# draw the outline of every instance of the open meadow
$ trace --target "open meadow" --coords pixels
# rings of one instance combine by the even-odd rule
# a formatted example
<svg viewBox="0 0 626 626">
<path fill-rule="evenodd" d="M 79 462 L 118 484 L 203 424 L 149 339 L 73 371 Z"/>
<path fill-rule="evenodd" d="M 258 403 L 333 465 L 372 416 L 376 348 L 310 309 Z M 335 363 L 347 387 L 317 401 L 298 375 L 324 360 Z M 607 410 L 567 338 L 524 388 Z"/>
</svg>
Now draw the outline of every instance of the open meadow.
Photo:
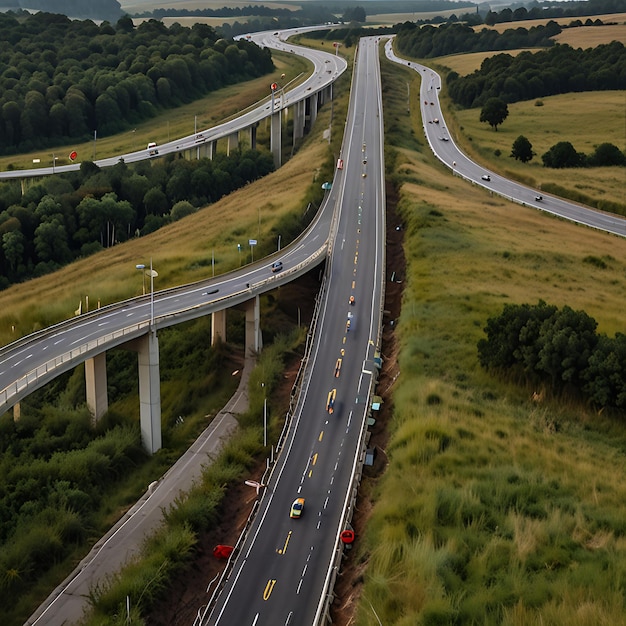
<svg viewBox="0 0 626 626">
<path fill-rule="evenodd" d="M 375 503 L 367 530 L 357 548 L 364 584 L 355 623 L 360 626 L 434 624 L 576 625 L 626 624 L 624 601 L 626 565 L 626 477 L 623 463 L 626 435 L 623 418 L 600 414 L 568 397 L 530 401 L 533 390 L 485 373 L 478 365 L 476 346 L 488 318 L 499 314 L 504 304 L 545 302 L 584 310 L 598 321 L 600 333 L 624 332 L 623 302 L 626 297 L 626 239 L 589 230 L 505 201 L 455 177 L 434 161 L 423 139 L 417 102 L 407 117 L 402 87 L 410 75 L 384 63 L 387 170 L 400 189 L 399 212 L 404 226 L 407 267 L 402 313 L 398 325 L 400 375 L 393 392 L 394 416 L 390 428 L 386 472 L 363 485 Z"/>
</svg>

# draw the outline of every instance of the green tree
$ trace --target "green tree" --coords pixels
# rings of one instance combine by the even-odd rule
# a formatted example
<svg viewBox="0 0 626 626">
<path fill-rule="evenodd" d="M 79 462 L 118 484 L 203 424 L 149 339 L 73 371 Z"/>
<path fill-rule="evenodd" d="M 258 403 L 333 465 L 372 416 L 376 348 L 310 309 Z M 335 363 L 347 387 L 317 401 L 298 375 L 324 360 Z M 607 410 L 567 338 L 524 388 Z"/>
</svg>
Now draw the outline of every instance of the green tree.
<svg viewBox="0 0 626 626">
<path fill-rule="evenodd" d="M 196 208 L 187 200 L 182 200 L 175 203 L 171 210 L 171 217 L 173 221 L 177 221 L 183 218 L 196 212 Z"/>
<path fill-rule="evenodd" d="M 508 116 L 508 108 L 506 103 L 502 99 L 495 97 L 488 99 L 482 109 L 480 115 L 480 122 L 486 122 L 497 131 L 497 126 L 503 123 Z"/>
<path fill-rule="evenodd" d="M 24 236 L 21 231 L 17 230 L 13 231 L 4 233 L 2 236 L 2 246 L 5 258 L 13 272 L 16 272 L 23 261 L 24 247 L 25 241 Z"/>
<path fill-rule="evenodd" d="M 533 157 L 535 153 L 533 152 L 531 143 L 524 135 L 519 135 L 512 145 L 511 157 L 521 161 L 523 163 L 529 162 Z"/>
<path fill-rule="evenodd" d="M 593 166 L 621 166 L 626 164 L 626 156 L 618 147 L 613 144 L 607 142 L 598 145 L 589 160 L 589 164 Z"/>
<path fill-rule="evenodd" d="M 538 340 L 538 349 L 539 358 L 536 368 L 538 372 L 542 372 L 548 375 L 555 389 L 560 389 L 567 383 L 571 384 L 578 388 L 582 386 L 583 371 L 587 368 L 589 359 L 599 341 L 596 333 L 597 321 L 583 311 L 576 311 L 565 305 L 561 310 L 542 324 L 541 330 Z"/>
<path fill-rule="evenodd" d="M 566 141 L 559 142 L 551 147 L 547 152 L 542 155 L 542 159 L 544 167 L 557 168 L 580 167 L 583 165 L 583 155 L 577 153 L 571 142 Z"/>
<path fill-rule="evenodd" d="M 47 262 L 51 262 L 61 265 L 70 261 L 72 255 L 68 243 L 67 232 L 64 225 L 56 218 L 51 220 L 42 222 L 36 229 L 34 242 L 35 250 L 40 261 Z"/>
<path fill-rule="evenodd" d="M 626 335 L 618 332 L 614 340 L 602 334 L 595 348 L 589 359 L 588 366 L 583 374 L 585 393 L 597 407 L 609 407 L 626 408 Z"/>
<path fill-rule="evenodd" d="M 161 189 L 157 187 L 153 187 L 147 191 L 143 199 L 143 202 L 145 207 L 146 213 L 157 215 L 162 215 L 168 212 L 169 208 L 169 205 L 167 197 Z"/>
</svg>

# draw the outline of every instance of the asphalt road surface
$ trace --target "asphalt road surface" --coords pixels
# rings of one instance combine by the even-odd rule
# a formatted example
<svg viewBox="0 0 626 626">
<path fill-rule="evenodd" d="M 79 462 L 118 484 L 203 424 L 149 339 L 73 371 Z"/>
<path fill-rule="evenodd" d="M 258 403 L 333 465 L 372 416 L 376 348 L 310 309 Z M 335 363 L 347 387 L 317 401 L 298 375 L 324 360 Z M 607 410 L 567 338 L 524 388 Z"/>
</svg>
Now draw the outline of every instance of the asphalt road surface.
<svg viewBox="0 0 626 626">
<path fill-rule="evenodd" d="M 305 375 L 305 381 L 286 444 L 269 481 L 256 518 L 227 581 L 213 608 L 201 623 L 215 625 L 304 625 L 316 623 L 341 532 L 345 526 L 344 511 L 350 499 L 352 480 L 360 454 L 373 377 L 375 351 L 379 340 L 383 298 L 385 221 L 383 137 L 378 50 L 374 37 L 360 40 L 342 154 L 344 175 L 334 184 L 342 186 L 336 226 L 332 234 L 332 252 L 313 351 Z M 291 504 L 297 496 L 306 499 L 301 519 L 290 519 Z M 355 299 L 354 305 L 348 304 L 351 294 Z"/>
</svg>

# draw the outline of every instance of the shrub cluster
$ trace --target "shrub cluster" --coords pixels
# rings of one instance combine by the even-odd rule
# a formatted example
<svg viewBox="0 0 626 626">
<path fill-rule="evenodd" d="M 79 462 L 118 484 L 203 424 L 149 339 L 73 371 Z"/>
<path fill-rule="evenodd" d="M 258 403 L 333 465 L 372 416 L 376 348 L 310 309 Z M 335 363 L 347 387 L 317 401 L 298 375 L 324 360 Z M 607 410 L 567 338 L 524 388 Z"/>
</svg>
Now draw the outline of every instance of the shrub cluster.
<svg viewBox="0 0 626 626">
<path fill-rule="evenodd" d="M 132 469 L 143 456 L 138 427 L 118 426 L 102 434 L 92 428 L 88 412 L 62 411 L 49 407 L 40 413 L 24 417 L 15 422 L 8 413 L 0 419 L 0 571 L 0 606 L 7 610 L 14 604 L 17 597 L 29 589 L 32 584 L 88 537 L 94 523 L 93 514 L 108 486 Z"/>
<path fill-rule="evenodd" d="M 570 389 L 578 391 L 596 407 L 626 409 L 626 335 L 619 333 L 612 339 L 603 334 L 596 334 L 597 322 L 583 311 L 575 311 L 565 305 L 561 310 L 540 300 L 537 305 L 506 305 L 500 315 L 489 319 L 485 330 L 487 337 L 478 341 L 478 353 L 481 366 L 486 369 L 521 377 L 534 384 L 544 384 L 557 393 Z"/>
</svg>

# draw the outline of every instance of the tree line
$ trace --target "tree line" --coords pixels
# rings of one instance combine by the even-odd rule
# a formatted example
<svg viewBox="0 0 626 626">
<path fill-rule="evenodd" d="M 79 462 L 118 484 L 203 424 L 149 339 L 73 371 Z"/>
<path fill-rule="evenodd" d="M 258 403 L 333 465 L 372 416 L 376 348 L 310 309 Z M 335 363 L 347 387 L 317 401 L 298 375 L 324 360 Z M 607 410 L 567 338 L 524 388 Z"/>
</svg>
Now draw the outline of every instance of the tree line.
<svg viewBox="0 0 626 626">
<path fill-rule="evenodd" d="M 445 80 L 451 97 L 459 106 L 471 108 L 481 106 L 490 98 L 497 97 L 508 103 L 573 92 L 626 89 L 626 47 L 619 40 L 587 49 L 576 49 L 566 44 L 557 44 L 551 49 L 534 52 L 524 51 L 514 57 L 508 54 L 499 54 L 484 60 L 479 69 L 466 76 L 460 76 L 455 72 L 450 72 Z"/>
<path fill-rule="evenodd" d="M 107 22 L 98 25 L 88 20 L 79 21 L 48 13 L 38 13 L 23 19 L 11 13 L 0 14 L 0 39 L 8 44 L 0 48 L 0 151 L 6 154 L 88 139 L 96 132 L 100 136 L 115 134 L 154 116 L 161 110 L 190 102 L 224 86 L 260 76 L 273 70 L 271 52 L 245 40 L 235 42 L 221 37 L 209 26 L 197 23 L 189 29 L 176 24 L 168 28 L 158 21 L 150 20 L 134 28 L 131 18 L 123 17 L 113 26 Z"/>
<path fill-rule="evenodd" d="M 171 157 L 129 166 L 122 161 L 113 167 L 102 169 L 90 162 L 82 162 L 80 171 L 48 177 L 31 187 L 22 195 L 19 181 L 0 183 L 0 288 L 51 272 L 74 260 L 133 237 L 146 234 L 195 211 L 198 207 L 214 202 L 238 188 L 263 176 L 274 170 L 273 158 L 270 153 L 254 150 L 235 150 L 229 157 L 219 152 L 214 159 L 187 160 Z"/>
<path fill-rule="evenodd" d="M 551 47 L 555 42 L 550 38 L 560 33 L 563 29 L 555 22 L 551 21 L 544 25 L 534 26 L 529 29 L 522 28 L 508 29 L 501 34 L 493 29 L 482 28 L 479 32 L 467 24 L 453 23 L 443 24 L 438 27 L 428 25 L 420 26 L 412 21 L 397 25 L 396 45 L 401 53 L 416 58 L 430 58 L 452 54 L 501 50 L 510 50 L 531 47 Z"/>
<path fill-rule="evenodd" d="M 479 362 L 483 368 L 534 385 L 545 386 L 555 393 L 576 392 L 598 409 L 609 408 L 624 411 L 626 407 L 626 335 L 618 332 L 614 338 L 596 332 L 597 322 L 583 311 L 576 311 L 565 305 L 561 310 L 540 300 L 537 305 L 505 305 L 501 314 L 489 319 L 485 328 L 486 337 L 478 341 Z M 585 261 L 601 267 L 605 266 L 604 260 L 589 256 Z"/>
<path fill-rule="evenodd" d="M 72 18 L 115 21 L 124 15 L 118 0 L 90 0 L 86 2 L 83 0 L 0 0 L 0 9 L 7 10 L 17 10 L 22 9 L 26 11 L 30 11 L 35 10 L 68 15 Z"/>
<path fill-rule="evenodd" d="M 488 25 L 518 21 L 537 19 L 555 19 L 571 17 L 580 17 L 618 13 L 626 11 L 626 0 L 590 0 L 585 2 L 549 3 L 536 3 L 528 8 L 521 6 L 515 8 L 507 7 L 498 12 L 490 10 L 485 17 L 484 23 Z"/>
</svg>

